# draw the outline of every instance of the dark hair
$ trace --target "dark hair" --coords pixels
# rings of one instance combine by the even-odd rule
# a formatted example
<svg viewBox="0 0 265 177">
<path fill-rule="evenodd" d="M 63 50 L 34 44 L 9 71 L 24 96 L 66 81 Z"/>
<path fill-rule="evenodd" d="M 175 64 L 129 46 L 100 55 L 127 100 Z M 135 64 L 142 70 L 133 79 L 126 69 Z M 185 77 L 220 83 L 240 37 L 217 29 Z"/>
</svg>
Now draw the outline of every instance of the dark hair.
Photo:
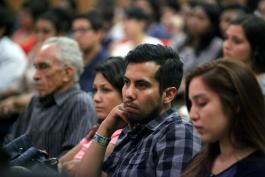
<svg viewBox="0 0 265 177">
<path fill-rule="evenodd" d="M 160 86 L 160 93 L 162 93 L 166 88 L 171 87 L 175 87 L 178 89 L 180 85 L 182 79 L 183 73 L 183 65 L 177 53 L 171 48 L 160 45 L 147 44 L 144 44 L 137 46 L 134 50 L 130 51 L 125 58 L 127 63 L 127 65 L 131 63 L 141 63 L 151 61 L 161 66 L 158 70 L 155 75 L 155 79 L 159 82 Z"/>
<path fill-rule="evenodd" d="M 149 22 L 150 18 L 148 14 L 142 9 L 138 7 L 134 6 L 130 6 L 132 7 L 128 7 L 124 9 L 125 16 L 129 19 L 135 19 L 139 21 L 143 21 L 147 23 Z"/>
<path fill-rule="evenodd" d="M 90 9 L 89 11 L 83 14 L 79 15 L 78 15 L 73 19 L 85 19 L 90 22 L 91 27 L 94 31 L 98 31 L 103 29 L 104 27 L 104 21 L 103 17 L 101 13 L 95 9 Z"/>
<path fill-rule="evenodd" d="M 181 5 L 179 1 L 173 0 L 166 0 L 162 3 L 164 3 L 164 6 L 166 6 L 170 8 L 176 12 L 182 11 L 181 10 Z"/>
<path fill-rule="evenodd" d="M 208 47 L 214 38 L 214 37 L 219 36 L 220 36 L 219 25 L 218 27 L 219 23 L 220 10 L 218 6 L 217 5 L 199 2 L 195 2 L 197 3 L 192 3 L 192 6 L 193 8 L 198 7 L 202 8 L 206 14 L 211 24 L 211 26 L 208 31 L 207 31 L 203 34 L 201 34 L 198 46 L 195 49 L 195 53 L 198 57 L 199 53 Z M 188 38 L 187 38 L 186 42 L 183 47 L 187 45 L 191 44 L 194 39 L 194 37 L 193 36 L 188 34 Z"/>
<path fill-rule="evenodd" d="M 111 85 L 121 93 L 124 81 L 123 83 L 123 78 L 125 70 L 125 62 L 123 58 L 121 57 L 109 57 L 109 58 L 100 64 L 96 66 L 95 71 L 98 72 L 102 73 L 102 74 Z"/>
<path fill-rule="evenodd" d="M 51 22 L 54 27 L 57 34 L 64 33 L 68 32 L 70 30 L 71 26 L 71 22 L 72 18 L 71 14 L 65 11 L 64 9 L 57 7 L 58 8 L 54 8 L 46 12 L 39 17 L 38 20 L 42 19 Z"/>
<path fill-rule="evenodd" d="M 192 80 L 197 77 L 200 77 L 206 86 L 212 91 L 218 94 L 221 101 L 223 111 L 230 121 L 229 133 L 231 141 L 236 148 L 251 147 L 261 151 L 265 154 L 265 123 L 264 119 L 265 115 L 265 106 L 263 96 L 259 85 L 252 71 L 245 64 L 236 61 L 221 59 L 222 60 L 217 60 L 201 66 L 196 69 L 186 77 L 186 89 L 185 87 L 186 104 L 189 111 L 192 105 L 189 99 L 189 86 Z M 218 142 L 206 145 L 205 147 L 197 156 L 186 169 L 182 176 L 183 177 L 201 177 L 206 176 L 209 174 L 213 160 L 219 153 L 219 147 Z"/>
<path fill-rule="evenodd" d="M 258 74 L 264 72 L 265 72 L 265 31 L 265 22 L 262 18 L 254 16 L 255 15 L 245 15 L 232 20 L 231 24 L 236 25 L 238 25 L 242 27 L 246 37 L 250 45 L 251 49 L 251 56 L 250 60 L 251 68 Z"/>
<path fill-rule="evenodd" d="M 237 3 L 233 3 L 231 4 L 227 4 L 221 5 L 221 13 L 225 11 L 232 10 L 238 12 L 240 14 L 245 14 L 249 13 L 249 10 L 245 7 Z"/>
<path fill-rule="evenodd" d="M 50 6 L 50 4 L 48 0 L 29 0 L 31 1 L 27 1 L 22 4 L 22 10 L 23 10 L 29 13 L 31 16 L 34 22 L 41 14 L 45 13 Z"/>
<path fill-rule="evenodd" d="M 141 7 L 139 8 L 142 8 L 147 15 L 148 13 L 149 18 L 147 19 L 151 22 L 149 23 L 155 22 L 159 22 L 161 17 L 161 5 L 160 0 L 144 0 L 147 4 L 151 11 L 150 12 L 145 10 L 145 8 Z M 138 4 L 137 6 L 137 0 L 132 2 L 132 3 L 136 3 L 136 4 L 133 4 L 134 6 L 139 7 Z"/>
<path fill-rule="evenodd" d="M 15 20 L 13 12 L 7 8 L 1 7 L 0 8 L 0 29 L 4 29 L 3 37 L 4 36 L 11 36 L 14 30 L 14 18 Z"/>
</svg>

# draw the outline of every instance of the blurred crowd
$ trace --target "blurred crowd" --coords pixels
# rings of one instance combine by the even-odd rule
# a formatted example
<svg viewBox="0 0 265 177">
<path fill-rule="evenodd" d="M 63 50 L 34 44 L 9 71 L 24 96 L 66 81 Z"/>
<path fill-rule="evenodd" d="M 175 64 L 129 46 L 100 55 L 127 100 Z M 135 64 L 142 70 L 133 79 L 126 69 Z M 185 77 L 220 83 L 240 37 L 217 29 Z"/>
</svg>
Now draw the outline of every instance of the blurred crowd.
<svg viewBox="0 0 265 177">
<path fill-rule="evenodd" d="M 0 144 L 4 143 L 7 134 L 11 132 L 12 127 L 20 115 L 24 112 L 34 96 L 42 91 L 35 88 L 39 79 L 35 74 L 43 66 L 35 61 L 41 51 L 45 41 L 52 37 L 65 37 L 73 39 L 78 45 L 82 54 L 83 67 L 75 77 L 81 90 L 91 96 L 95 94 L 94 82 L 98 65 L 113 57 L 126 57 L 129 52 L 141 44 L 158 44 L 170 47 L 178 54 L 183 64 L 183 76 L 187 75 L 195 70 L 200 66 L 221 58 L 232 58 L 241 61 L 250 67 L 258 81 L 264 96 L 265 94 L 265 21 L 265 0 L 186 0 L 125 0 L 121 1 L 111 0 L 94 0 L 86 9 L 81 12 L 79 7 L 81 3 L 76 0 L 62 0 L 55 4 L 48 0 L 24 0 L 16 11 L 8 0 L 0 0 Z M 181 115 L 188 115 L 188 109 L 184 102 L 186 82 L 183 78 L 177 93 L 175 105 Z"/>
</svg>

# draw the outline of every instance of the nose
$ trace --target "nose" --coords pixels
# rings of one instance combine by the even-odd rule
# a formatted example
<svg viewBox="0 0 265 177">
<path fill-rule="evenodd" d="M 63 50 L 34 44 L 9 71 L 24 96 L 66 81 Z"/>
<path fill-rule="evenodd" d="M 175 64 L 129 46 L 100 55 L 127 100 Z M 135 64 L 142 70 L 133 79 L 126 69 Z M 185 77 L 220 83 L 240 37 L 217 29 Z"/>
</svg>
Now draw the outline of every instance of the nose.
<svg viewBox="0 0 265 177">
<path fill-rule="evenodd" d="M 40 80 L 40 71 L 37 69 L 35 69 L 35 72 L 33 78 L 35 81 Z"/>
<path fill-rule="evenodd" d="M 136 94 L 137 96 L 136 91 L 136 90 L 134 86 L 132 85 L 134 84 L 129 84 L 131 85 L 124 85 L 123 89 L 122 93 L 123 91 L 123 97 L 127 100 L 128 100 L 132 101 L 136 99 Z"/>
<path fill-rule="evenodd" d="M 102 97 L 101 96 L 98 92 L 98 91 L 94 93 L 93 97 L 93 101 L 96 103 L 98 103 L 102 101 Z"/>
<path fill-rule="evenodd" d="M 227 40 L 224 40 L 223 46 L 224 50 L 229 50 L 231 47 L 231 41 L 229 39 L 225 39 Z"/>
<path fill-rule="evenodd" d="M 199 116 L 198 111 L 195 106 L 191 106 L 191 108 L 189 112 L 189 114 L 190 118 L 193 122 L 198 120 L 199 118 Z"/>
</svg>

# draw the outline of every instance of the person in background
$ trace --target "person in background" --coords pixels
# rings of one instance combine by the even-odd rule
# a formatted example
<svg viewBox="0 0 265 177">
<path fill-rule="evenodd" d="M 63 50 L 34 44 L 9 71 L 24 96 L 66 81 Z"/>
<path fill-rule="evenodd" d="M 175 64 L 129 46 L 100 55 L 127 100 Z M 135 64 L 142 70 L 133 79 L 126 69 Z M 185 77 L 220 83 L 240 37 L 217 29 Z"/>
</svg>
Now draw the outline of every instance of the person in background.
<svg viewBox="0 0 265 177">
<path fill-rule="evenodd" d="M 255 74 L 262 89 L 263 95 L 265 95 L 265 59 L 264 61 L 265 55 L 265 32 L 264 34 L 265 28 L 265 22 L 262 18 L 251 15 L 245 15 L 233 20 L 229 26 L 225 34 L 225 38 L 223 48 L 223 55 L 225 58 L 242 61 L 242 62 L 251 67 Z"/>
<path fill-rule="evenodd" d="M 16 82 L 17 82 L 24 71 L 26 67 L 27 61 L 26 55 L 23 51 L 17 44 L 10 40 L 10 35 L 12 34 L 13 30 L 13 25 L 14 15 L 10 9 L 5 9 L 1 7 L 0 8 L 0 13 L 1 17 L 0 22 L 0 81 L 1 79 L 0 86 L 0 94 L 6 91 Z M 1 98 L 3 96 L 0 96 L 0 100 Z"/>
<path fill-rule="evenodd" d="M 33 61 L 37 52 L 40 48 L 43 42 L 48 38 L 54 36 L 59 36 L 64 34 L 71 29 L 70 28 L 71 22 L 67 21 L 68 17 L 66 12 L 60 8 L 54 8 L 40 15 L 36 21 L 35 33 L 37 40 L 35 46 L 31 50 L 28 55 L 28 62 L 25 70 L 17 82 L 13 83 L 11 87 L 4 92 L 0 92 L 0 97 L 2 97 L 0 100 L 0 118 L 2 119 L 1 128 L 0 128 L 3 132 L 1 136 L 1 143 L 3 138 L 10 129 L 12 125 L 16 120 L 21 113 L 25 110 L 26 106 L 30 101 L 34 92 L 34 83 L 33 76 L 35 70 L 33 66 Z"/>
<path fill-rule="evenodd" d="M 72 23 L 73 38 L 77 41 L 81 50 L 82 50 L 84 63 L 84 71 L 80 77 L 79 82 L 82 90 L 89 93 L 92 93 L 93 80 L 95 76 L 95 72 L 94 69 L 97 64 L 99 64 L 109 57 L 109 54 L 106 49 L 103 48 L 101 43 L 103 39 L 104 35 L 104 22 L 102 14 L 95 10 L 91 10 L 86 13 L 79 15 L 75 17 Z"/>
<path fill-rule="evenodd" d="M 50 4 L 49 4 L 48 0 L 44 0 L 40 1 L 36 0 L 29 0 L 31 1 L 27 1 L 22 4 L 22 7 L 18 14 L 18 21 L 17 28 L 12 36 L 12 40 L 18 44 L 19 44 L 26 54 L 28 54 L 34 46 L 36 43 L 35 26 L 35 22 L 39 15 L 43 13 L 48 9 L 49 9 Z"/>
<path fill-rule="evenodd" d="M 191 8 L 190 13 L 188 17 L 186 17 L 186 29 L 184 29 L 184 33 L 180 33 L 173 38 L 171 46 L 174 50 L 178 52 L 184 65 L 184 74 L 193 70 L 198 66 L 208 62 L 217 58 L 220 53 L 222 49 L 222 41 L 219 35 L 218 23 L 219 19 L 219 15 L 220 11 L 218 6 L 212 4 L 202 3 L 194 3 Z"/>
<path fill-rule="evenodd" d="M 53 8 L 42 14 L 36 19 L 35 28 L 35 33 L 37 40 L 35 45 L 32 49 L 29 54 L 29 59 L 30 59 L 34 58 L 36 53 L 39 49 L 43 42 L 50 37 L 57 36 L 63 36 L 69 34 L 69 33 L 71 29 L 72 15 L 65 10 L 65 9 L 58 7 L 54 8 Z"/>
<path fill-rule="evenodd" d="M 265 170 L 265 116 L 264 101 L 261 90 L 253 73 L 247 66 L 239 62 L 221 59 L 204 65 L 198 68 L 189 74 L 186 79 L 186 103 L 190 114 L 190 118 L 201 137 L 205 145 L 201 152 L 192 160 L 180 177 L 220 177 L 260 177 L 264 176 Z"/>
<path fill-rule="evenodd" d="M 138 46 L 138 45 L 146 43 L 151 44 L 162 44 L 162 42 L 157 38 L 152 37 L 148 35 L 144 32 L 147 27 L 149 22 L 149 15 L 142 9 L 138 7 L 132 6 L 133 7 L 128 7 L 124 9 L 124 13 L 123 28 L 125 33 L 125 37 L 121 40 L 114 43 L 113 44 L 110 48 L 110 54 L 113 56 L 121 56 L 123 57 L 127 55 L 130 50 L 132 50 Z"/>
<path fill-rule="evenodd" d="M 89 148 L 80 163 L 76 176 L 80 177 L 93 176 L 132 176 L 136 177 L 141 176 L 155 176 L 159 177 L 166 176 L 171 177 L 179 175 L 183 169 L 193 157 L 201 148 L 200 140 L 189 121 L 185 117 L 181 117 L 172 107 L 172 103 L 175 97 L 182 78 L 182 64 L 177 54 L 170 48 L 161 45 L 147 44 L 142 44 L 137 47 L 126 56 L 126 68 L 124 76 L 124 85 L 122 91 L 123 104 L 116 105 L 100 125 Z M 111 136 L 116 130 L 124 128 L 111 154 L 104 160 L 107 147 Z"/>
<path fill-rule="evenodd" d="M 264 19 L 265 21 L 265 0 L 259 0 L 256 10 L 255 9 L 254 14 Z"/>
<path fill-rule="evenodd" d="M 11 34 L 12 35 L 14 23 L 14 15 L 11 10 L 6 7 L 5 8 L 0 6 L 0 63 L 0 103 L 6 98 L 6 94 L 12 87 L 18 83 L 21 78 L 21 76 L 26 69 L 27 61 L 26 55 L 19 45 L 13 42 L 10 38 Z M 9 130 L 10 126 L 14 121 L 6 120 L 2 119 L 5 117 L 1 112 L 2 107 L 0 104 L 0 144 L 2 144 L 4 137 Z"/>
<path fill-rule="evenodd" d="M 98 124 L 94 128 L 89 131 L 85 138 L 82 139 L 79 144 L 72 149 L 59 159 L 59 167 L 61 170 L 62 174 L 66 174 L 69 176 L 74 176 L 81 160 L 87 150 L 92 142 L 92 139 L 100 124 L 107 116 L 112 109 L 116 106 L 122 102 L 122 95 L 121 95 L 123 84 L 123 76 L 125 69 L 125 63 L 123 58 L 117 57 L 111 57 L 95 67 L 96 75 L 93 84 L 93 99 L 97 117 L 98 119 Z M 108 145 L 107 150 L 105 156 L 107 157 L 112 151 L 121 131 L 122 130 L 116 130 L 111 137 L 111 141 Z"/>
<path fill-rule="evenodd" d="M 28 137 L 34 147 L 44 150 L 52 157 L 59 157 L 76 145 L 85 135 L 87 131 L 96 123 L 96 116 L 92 101 L 88 94 L 80 90 L 78 82 L 83 69 L 83 63 L 82 54 L 77 43 L 72 39 L 65 37 L 52 37 L 45 41 L 35 57 L 33 64 L 36 70 L 34 75 L 35 87 L 37 94 L 33 96 L 25 111 L 17 120 L 14 125 L 11 132 L 6 138 L 6 143 L 22 136 Z"/>
<path fill-rule="evenodd" d="M 231 21 L 236 18 L 246 14 L 248 10 L 238 4 L 228 4 L 230 5 L 226 5 L 222 6 L 221 11 L 219 23 L 219 27 L 221 34 L 223 38 L 225 37 L 225 33 L 230 24 Z"/>
</svg>

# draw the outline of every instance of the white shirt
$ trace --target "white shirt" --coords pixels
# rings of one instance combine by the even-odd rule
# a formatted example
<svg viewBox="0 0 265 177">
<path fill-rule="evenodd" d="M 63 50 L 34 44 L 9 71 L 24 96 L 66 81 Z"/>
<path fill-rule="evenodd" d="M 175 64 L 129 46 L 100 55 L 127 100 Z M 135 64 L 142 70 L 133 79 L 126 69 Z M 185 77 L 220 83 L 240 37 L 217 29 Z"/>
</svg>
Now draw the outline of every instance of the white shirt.
<svg viewBox="0 0 265 177">
<path fill-rule="evenodd" d="M 114 46 L 113 50 L 111 52 L 111 56 L 122 56 L 122 57 L 126 56 L 129 51 L 134 49 L 135 47 L 131 40 L 125 42 L 121 42 Z M 157 38 L 156 38 L 149 36 L 145 36 L 143 41 L 140 43 L 142 44 L 146 43 L 151 44 L 161 44 L 162 46 L 162 42 Z"/>
<path fill-rule="evenodd" d="M 4 92 L 5 91 L 18 81 L 22 75 L 26 67 L 27 63 L 26 55 L 25 54 L 18 44 L 15 43 L 8 38 L 3 36 L 0 40 L 0 92 Z"/>
</svg>

